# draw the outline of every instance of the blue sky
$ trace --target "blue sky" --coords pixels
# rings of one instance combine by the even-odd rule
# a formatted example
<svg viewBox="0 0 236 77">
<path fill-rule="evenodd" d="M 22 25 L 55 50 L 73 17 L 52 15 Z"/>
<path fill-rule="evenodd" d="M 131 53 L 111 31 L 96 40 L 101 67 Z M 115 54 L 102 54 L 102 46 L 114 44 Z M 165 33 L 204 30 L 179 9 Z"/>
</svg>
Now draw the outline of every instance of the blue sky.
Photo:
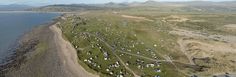
<svg viewBox="0 0 236 77">
<path fill-rule="evenodd" d="M 143 2 L 148 0 L 0 0 L 0 5 L 15 4 L 20 4 L 35 5 L 39 5 L 44 4 L 42 5 L 51 4 L 66 4 L 85 3 L 89 4 L 100 3 L 115 2 L 120 2 L 118 3 L 123 2 L 132 2 L 134 1 Z M 194 1 L 192 0 L 155 0 L 158 1 Z M 204 1 L 236 1 L 234 0 L 201 0 Z M 199 0 L 194 0 L 197 1 Z"/>
</svg>

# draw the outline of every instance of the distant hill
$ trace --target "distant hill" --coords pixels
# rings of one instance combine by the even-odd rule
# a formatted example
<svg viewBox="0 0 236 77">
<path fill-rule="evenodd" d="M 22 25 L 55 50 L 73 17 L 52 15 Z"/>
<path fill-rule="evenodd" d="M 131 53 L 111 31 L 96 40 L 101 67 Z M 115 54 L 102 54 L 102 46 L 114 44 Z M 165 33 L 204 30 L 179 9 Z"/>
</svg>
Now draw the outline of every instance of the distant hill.
<svg viewBox="0 0 236 77">
<path fill-rule="evenodd" d="M 146 7 L 146 8 L 142 10 L 157 10 L 161 12 L 197 12 L 202 13 L 200 12 L 205 13 L 218 13 L 222 12 L 227 13 L 236 13 L 236 1 L 231 1 L 219 2 L 203 1 L 196 1 L 180 2 L 161 2 L 149 0 L 149 1 L 144 2 L 140 3 L 131 3 L 128 5 L 135 8 Z"/>
<path fill-rule="evenodd" d="M 60 12 L 71 11 L 76 11 L 88 9 L 92 10 L 99 9 L 101 8 L 96 8 L 98 7 L 94 6 L 83 4 L 75 4 L 67 5 L 62 4 L 58 5 L 50 5 L 37 8 L 32 8 L 27 10 L 38 11 L 56 11 Z"/>
<path fill-rule="evenodd" d="M 0 5 L 0 11 L 21 11 L 27 9 L 32 8 L 32 6 L 24 5 L 13 4 L 9 5 Z"/>
<path fill-rule="evenodd" d="M 66 12 L 76 11 L 87 10 L 97 10 L 112 9 L 122 9 L 126 7 L 128 7 L 128 3 L 115 3 L 109 2 L 111 3 L 101 4 L 70 4 L 68 5 L 64 4 L 50 5 L 41 7 L 28 9 L 28 10 L 33 11 L 47 11 Z"/>
<path fill-rule="evenodd" d="M 80 4 L 62 5 L 51 5 L 38 8 L 29 9 L 29 10 L 38 11 L 61 11 L 59 12 L 66 11 L 72 11 L 89 10 L 95 10 L 112 9 L 126 9 L 135 8 L 137 9 L 144 8 L 140 10 L 157 10 L 161 12 L 205 12 L 209 13 L 216 12 L 232 12 L 236 13 L 236 1 L 220 2 L 201 1 L 180 2 L 159 2 L 151 0 L 144 2 L 122 3 L 114 3 L 112 2 L 104 4 Z"/>
</svg>

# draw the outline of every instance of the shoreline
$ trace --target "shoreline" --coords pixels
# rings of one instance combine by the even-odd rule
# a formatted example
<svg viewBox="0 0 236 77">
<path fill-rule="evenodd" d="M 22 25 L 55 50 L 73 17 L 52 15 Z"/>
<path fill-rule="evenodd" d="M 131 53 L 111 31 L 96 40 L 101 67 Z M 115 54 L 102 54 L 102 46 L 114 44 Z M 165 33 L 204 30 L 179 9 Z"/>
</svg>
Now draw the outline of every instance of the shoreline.
<svg viewBox="0 0 236 77">
<path fill-rule="evenodd" d="M 94 75 L 91 73 L 86 71 L 78 62 L 77 52 L 70 42 L 65 40 L 64 38 L 63 40 L 61 28 L 60 30 L 57 26 L 58 25 L 52 25 L 51 27 L 50 25 L 50 29 L 54 32 L 55 36 L 54 37 L 55 44 L 56 42 L 58 46 L 59 44 L 60 49 L 59 47 L 58 49 L 62 50 L 58 52 L 62 53 L 59 55 L 64 56 L 64 63 L 67 67 L 68 65 L 69 70 L 72 70 L 70 71 L 78 76 L 75 77 L 100 77 L 96 75 Z"/>
<path fill-rule="evenodd" d="M 69 42 L 64 39 L 63 40 L 62 34 L 60 29 L 56 26 L 63 17 L 66 14 L 64 13 L 52 20 L 52 22 L 46 23 L 41 26 L 34 28 L 25 34 L 19 39 L 22 41 L 28 41 L 29 45 L 23 45 L 26 43 L 22 43 L 23 46 L 17 47 L 18 48 L 27 49 L 22 52 L 15 51 L 17 52 L 11 58 L 14 62 L 7 63 L 6 65 L 0 65 L 0 77 L 33 77 L 45 77 L 52 76 L 52 75 L 56 77 L 100 77 L 97 75 L 95 75 L 85 70 L 78 62 L 77 53 L 73 46 Z M 38 51 L 39 47 L 38 46 L 42 44 L 40 43 L 45 43 L 45 49 L 43 50 Z M 33 45 L 31 45 L 32 41 L 29 41 L 33 39 L 38 41 Z M 36 35 L 38 36 L 33 36 Z M 29 47 L 28 49 L 26 48 Z"/>
<path fill-rule="evenodd" d="M 0 64 L 0 66 L 2 66 L 9 63 L 8 62 L 9 58 L 12 58 L 13 55 L 14 57 L 15 51 L 19 46 L 19 42 L 20 44 L 21 42 L 24 38 L 25 35 L 30 34 L 28 33 L 35 31 L 33 30 L 41 26 L 49 26 L 54 24 L 58 22 L 59 18 L 65 14 L 60 14 L 62 15 L 59 15 L 54 18 L 48 22 L 46 23 L 40 24 L 27 31 L 22 33 L 22 35 L 19 35 L 15 41 L 16 42 L 12 42 L 14 43 L 10 45 L 9 48 L 8 47 L 6 51 L 9 51 L 13 53 L 8 56 L 5 57 L 7 58 L 4 58 Z M 1 14 L 1 10 L 0 12 Z M 24 13 L 23 11 L 22 13 Z M 37 13 L 36 11 L 35 13 Z M 1 72 L 1 68 L 0 70 Z"/>
<path fill-rule="evenodd" d="M 58 22 L 60 17 L 64 15 L 65 14 L 61 14 L 50 21 L 46 23 L 40 24 L 37 26 L 35 26 L 35 27 L 19 36 L 13 46 L 12 44 L 11 47 L 6 50 L 11 52 L 13 53 L 9 55 L 3 59 L 2 63 L 0 63 L 0 77 L 3 77 L 1 76 L 9 71 L 9 69 L 14 68 L 18 68 L 21 64 L 25 63 L 21 61 L 26 60 L 23 58 L 21 58 L 26 56 L 23 56 L 31 52 L 35 52 L 30 49 L 32 49 L 37 44 L 35 42 L 39 43 L 38 38 L 34 38 L 34 37 L 30 35 L 29 37 L 29 33 L 30 34 L 34 32 L 35 32 L 35 30 L 41 27 L 45 27 L 49 26 L 48 27 Z M 35 44 L 34 46 L 24 46 L 26 45 L 23 45 L 27 43 L 31 44 Z M 32 48 L 26 49 L 23 48 L 27 47 L 25 48 L 30 47 Z M 21 13 L 27 13 L 24 11 L 25 12 L 21 11 L 23 12 L 18 12 Z M 25 50 L 31 50 L 32 51 L 23 51 Z M 38 13 L 36 12 L 30 12 L 33 13 Z M 9 14 L 11 12 L 13 11 L 9 11 Z M 1 14 L 3 12 L 1 11 L 0 11 Z M 8 13 L 8 12 L 4 12 L 7 13 Z"/>
<path fill-rule="evenodd" d="M 34 31 L 38 29 L 38 28 L 51 26 L 52 25 L 56 23 L 63 14 L 61 15 L 60 15 L 56 17 L 50 21 L 46 23 L 40 24 L 37 26 L 28 31 L 23 33 L 23 34 L 19 36 L 13 46 L 14 47 L 10 47 L 8 51 L 12 52 L 13 53 L 6 57 L 5 58 L 0 65 L 0 77 L 6 73 L 9 72 L 9 68 L 10 69 L 14 68 L 12 69 L 18 68 L 28 60 L 24 59 L 30 55 L 27 54 L 34 52 L 35 52 L 34 49 L 39 42 L 39 38 L 36 38 L 32 35 L 29 34 L 36 32 Z M 26 55 L 28 56 L 25 56 Z"/>
<path fill-rule="evenodd" d="M 13 57 L 11 56 L 15 56 L 15 51 L 19 46 L 19 42 L 20 44 L 22 39 L 23 41 L 24 36 L 30 33 L 31 32 L 33 32 L 33 30 L 41 26 L 48 26 L 53 24 L 58 21 L 58 18 L 62 16 L 64 13 L 60 14 L 61 13 L 56 13 L 55 12 L 56 16 L 50 20 L 43 23 L 38 24 L 34 25 L 32 25 L 32 28 L 30 28 L 20 33 L 20 35 L 17 35 L 14 41 L 11 42 L 13 43 L 8 44 L 10 45 L 5 48 L 7 49 L 4 49 L 4 52 L 9 52 L 5 57 L 1 58 L 0 65 L 0 72 L 1 70 L 1 66 L 3 66 L 10 63 L 8 62 L 12 60 L 13 59 L 9 59 Z M 5 13 L 15 13 L 11 11 L 7 12 L 5 10 Z M 27 11 L 17 11 L 23 13 L 27 13 Z M 34 13 L 40 13 L 38 12 L 31 12 Z M 0 11 L 0 15 L 2 12 L 4 11 Z M 49 12 L 48 14 L 50 14 Z"/>
</svg>

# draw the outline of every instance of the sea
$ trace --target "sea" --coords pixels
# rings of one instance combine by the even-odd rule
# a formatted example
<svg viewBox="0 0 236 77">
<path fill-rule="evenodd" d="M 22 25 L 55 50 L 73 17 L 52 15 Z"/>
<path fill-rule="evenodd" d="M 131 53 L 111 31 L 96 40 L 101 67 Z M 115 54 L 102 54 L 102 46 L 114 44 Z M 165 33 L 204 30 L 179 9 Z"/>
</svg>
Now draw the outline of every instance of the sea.
<svg viewBox="0 0 236 77">
<path fill-rule="evenodd" d="M 35 27 L 39 26 L 43 24 L 51 22 L 52 20 L 62 14 L 56 13 L 46 13 L 28 12 L 1 12 L 0 10 L 0 64 L 3 63 L 6 58 L 10 56 L 13 52 L 11 50 L 14 45 L 15 44 L 16 44 L 18 40 L 19 40 L 21 36 L 27 32 L 28 32 Z"/>
</svg>

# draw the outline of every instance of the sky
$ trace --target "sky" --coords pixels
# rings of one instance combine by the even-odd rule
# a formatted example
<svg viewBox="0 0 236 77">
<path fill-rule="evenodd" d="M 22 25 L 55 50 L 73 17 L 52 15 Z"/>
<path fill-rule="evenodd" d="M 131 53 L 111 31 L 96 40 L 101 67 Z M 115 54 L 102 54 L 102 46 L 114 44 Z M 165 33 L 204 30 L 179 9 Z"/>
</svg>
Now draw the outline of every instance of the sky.
<svg viewBox="0 0 236 77">
<path fill-rule="evenodd" d="M 133 1 L 141 2 L 148 1 L 146 0 L 0 0 L 0 5 L 16 4 L 20 4 L 31 5 L 41 5 L 56 4 L 77 4 L 81 3 L 90 4 L 102 3 L 115 2 L 119 3 L 126 2 L 135 2 Z M 157 1 L 200 1 L 198 0 L 154 0 Z M 236 0 L 200 0 L 203 1 L 218 1 L 216 2 L 221 1 L 236 1 Z"/>
</svg>

